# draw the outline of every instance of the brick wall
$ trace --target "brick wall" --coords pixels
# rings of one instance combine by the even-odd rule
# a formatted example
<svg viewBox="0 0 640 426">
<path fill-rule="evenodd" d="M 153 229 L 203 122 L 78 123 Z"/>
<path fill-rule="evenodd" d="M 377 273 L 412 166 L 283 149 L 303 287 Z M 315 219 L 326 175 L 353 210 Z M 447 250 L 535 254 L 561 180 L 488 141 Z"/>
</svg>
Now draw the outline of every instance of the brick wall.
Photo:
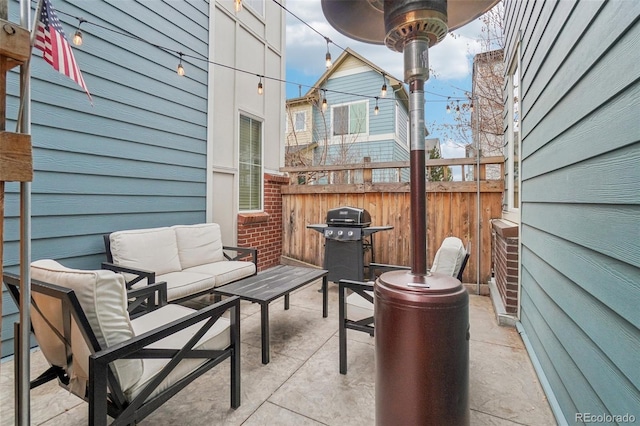
<svg viewBox="0 0 640 426">
<path fill-rule="evenodd" d="M 288 184 L 288 178 L 283 176 L 264 174 L 264 211 L 257 213 L 242 213 L 238 215 L 237 244 L 241 247 L 254 247 L 258 249 L 258 270 L 261 271 L 280 264 L 283 240 L 282 219 L 282 205 L 281 186 Z"/>
<path fill-rule="evenodd" d="M 518 226 L 509 222 L 502 220 L 496 220 L 492 222 L 492 228 L 493 250 L 492 250 L 494 274 L 496 286 L 502 299 L 507 314 L 517 314 L 518 298 L 518 245 L 519 239 L 518 230 Z"/>
</svg>

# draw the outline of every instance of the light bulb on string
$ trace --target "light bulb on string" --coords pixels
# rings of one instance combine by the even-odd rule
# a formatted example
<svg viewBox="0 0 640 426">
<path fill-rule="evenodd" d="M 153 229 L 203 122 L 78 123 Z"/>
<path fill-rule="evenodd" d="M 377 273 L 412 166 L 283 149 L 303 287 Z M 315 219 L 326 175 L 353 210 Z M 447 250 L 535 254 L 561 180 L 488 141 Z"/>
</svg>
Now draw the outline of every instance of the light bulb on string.
<svg viewBox="0 0 640 426">
<path fill-rule="evenodd" d="M 242 9 L 242 0 L 234 0 L 234 9 L 236 13 L 240 12 Z"/>
<path fill-rule="evenodd" d="M 451 108 L 449 103 L 450 97 L 447 97 L 446 113 L 449 114 L 451 113 Z"/>
<path fill-rule="evenodd" d="M 323 98 L 322 105 L 321 107 L 323 112 L 327 110 L 328 106 L 328 105 L 326 97 L 326 92 L 327 91 L 323 90 Z"/>
<path fill-rule="evenodd" d="M 376 102 L 374 110 L 374 115 L 378 115 L 379 111 L 378 102 L 378 97 L 375 97 Z"/>
<path fill-rule="evenodd" d="M 460 113 L 459 100 L 456 106 L 456 114 L 459 115 Z"/>
<path fill-rule="evenodd" d="M 259 95 L 262 95 L 263 93 L 263 89 L 262 76 L 260 76 L 260 82 L 259 80 L 257 91 Z"/>
<path fill-rule="evenodd" d="M 183 76 L 185 75 L 185 71 L 184 68 L 182 64 L 182 59 L 183 53 L 181 52 L 179 52 L 180 59 L 179 64 L 177 68 L 177 73 L 179 76 Z"/>
<path fill-rule="evenodd" d="M 475 112 L 474 111 L 474 105 L 472 100 L 469 107 L 471 113 Z"/>
<path fill-rule="evenodd" d="M 81 46 L 83 42 L 83 35 L 81 29 L 80 31 L 80 27 L 83 22 L 87 22 L 86 20 L 82 18 L 78 18 L 78 22 L 79 21 L 77 30 L 76 30 L 72 40 L 74 45 L 79 46 Z"/>
<path fill-rule="evenodd" d="M 332 65 L 332 61 L 331 54 L 329 50 L 329 43 L 332 41 L 327 37 L 325 37 L 327 44 L 327 50 L 325 58 L 326 60 L 325 64 L 327 69 L 331 67 Z"/>
<path fill-rule="evenodd" d="M 383 84 L 381 88 L 381 96 L 382 98 L 386 97 L 387 93 L 387 88 L 385 75 L 384 73 L 382 74 L 383 80 Z"/>
</svg>

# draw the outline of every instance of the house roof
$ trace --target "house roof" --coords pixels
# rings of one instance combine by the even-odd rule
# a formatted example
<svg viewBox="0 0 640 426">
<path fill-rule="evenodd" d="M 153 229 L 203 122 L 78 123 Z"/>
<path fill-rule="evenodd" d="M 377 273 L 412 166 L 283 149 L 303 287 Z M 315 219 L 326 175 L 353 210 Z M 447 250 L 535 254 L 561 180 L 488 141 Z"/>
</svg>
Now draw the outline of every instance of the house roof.
<svg viewBox="0 0 640 426">
<path fill-rule="evenodd" d="M 287 105 L 293 105 L 307 102 L 318 99 L 318 88 L 323 86 L 333 74 L 339 70 L 344 62 L 351 57 L 355 58 L 378 73 L 383 74 L 389 81 L 391 86 L 396 93 L 397 99 L 408 104 L 408 93 L 402 81 L 387 72 L 364 57 L 355 52 L 351 48 L 347 48 L 343 52 L 334 62 L 332 66 L 323 73 L 322 75 L 303 97 L 291 98 L 286 101 Z"/>
</svg>

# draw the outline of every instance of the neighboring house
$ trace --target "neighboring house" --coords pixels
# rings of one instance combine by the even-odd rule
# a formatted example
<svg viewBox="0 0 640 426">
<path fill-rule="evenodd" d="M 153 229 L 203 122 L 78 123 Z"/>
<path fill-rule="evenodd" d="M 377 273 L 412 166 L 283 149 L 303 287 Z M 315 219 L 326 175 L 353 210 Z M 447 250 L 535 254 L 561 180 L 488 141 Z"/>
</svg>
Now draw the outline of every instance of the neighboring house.
<svg viewBox="0 0 640 426">
<path fill-rule="evenodd" d="M 475 55 L 473 61 L 472 86 L 471 104 L 473 108 L 471 112 L 471 125 L 473 142 L 465 147 L 465 157 L 474 157 L 478 155 L 476 148 L 480 147 L 480 156 L 484 157 L 499 156 L 503 155 L 504 146 L 503 129 L 503 112 L 502 95 L 504 70 L 503 49 L 499 49 L 481 53 Z M 501 175 L 500 167 L 493 165 L 486 165 L 486 179 L 494 180 L 500 179 Z"/>
<path fill-rule="evenodd" d="M 507 145 L 507 187 L 504 218 L 515 222 L 516 258 L 519 251 L 519 284 L 514 290 L 517 300 L 517 324 L 559 423 L 579 424 L 596 422 L 605 424 L 632 423 L 640 420 L 640 194 L 640 119 L 640 1 L 528 2 L 508 0 L 505 6 L 505 141 Z"/>
<path fill-rule="evenodd" d="M 313 165 L 313 149 L 318 145 L 313 139 L 313 105 L 317 105 L 317 92 L 313 92 L 308 96 L 286 100 L 286 124 L 285 133 L 286 137 L 285 146 L 285 164 L 288 166 L 308 166 Z"/>
<path fill-rule="evenodd" d="M 373 162 L 398 161 L 409 161 L 408 94 L 402 82 L 355 52 L 348 47 L 304 96 L 287 101 L 287 118 L 288 122 L 287 149 L 292 150 L 304 145 L 313 147 L 313 165 L 336 165 L 362 162 L 366 156 Z M 396 180 L 400 177 L 385 170 L 375 170 L 372 178 L 377 181 Z M 381 89 L 384 84 L 387 88 L 387 95 L 382 98 Z M 330 182 L 338 178 L 334 175 L 328 175 Z"/>
<path fill-rule="evenodd" d="M 259 246 L 261 269 L 280 259 L 278 242 L 268 244 L 255 235 L 262 229 L 281 234 L 281 211 L 270 211 L 268 199 L 286 179 L 277 176 L 284 163 L 284 91 L 285 11 L 273 1 L 244 0 L 242 10 L 235 14 L 232 1 L 147 2 L 143 1 L 97 2 L 53 0 L 68 38 L 79 24 L 73 16 L 138 37 L 139 41 L 87 23 L 83 24 L 84 44 L 73 51 L 95 103 L 92 108 L 83 92 L 74 83 L 51 68 L 36 50 L 32 63 L 32 133 L 34 168 L 32 191 L 32 259 L 53 258 L 71 267 L 96 269 L 105 258 L 102 235 L 117 230 L 214 221 L 222 225 L 224 243 Z M 6 184 L 4 269 L 15 272 L 19 263 L 19 185 Z M 3 291 L 2 356 L 12 352 L 12 323 L 17 320 L 16 307 Z M 18 73 L 14 71 L 8 74 L 9 118 L 14 120 L 18 101 Z M 19 23 L 19 2 L 9 1 L 9 20 Z M 258 74 L 280 80 L 263 79 L 264 94 L 257 94 Z M 184 78 L 175 73 L 180 59 L 176 52 L 183 52 Z M 15 121 L 8 122 L 7 129 L 15 128 Z"/>
</svg>

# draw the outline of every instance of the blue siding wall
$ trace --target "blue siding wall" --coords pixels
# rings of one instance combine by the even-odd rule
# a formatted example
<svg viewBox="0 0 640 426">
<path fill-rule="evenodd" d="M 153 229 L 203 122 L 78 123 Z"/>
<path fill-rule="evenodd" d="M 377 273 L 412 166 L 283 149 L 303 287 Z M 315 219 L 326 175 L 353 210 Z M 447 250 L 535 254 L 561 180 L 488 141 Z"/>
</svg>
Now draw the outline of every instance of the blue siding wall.
<svg viewBox="0 0 640 426">
<path fill-rule="evenodd" d="M 406 122 L 407 113 L 402 104 L 397 110 L 393 91 L 389 90 L 387 97 L 378 99 L 379 114 L 375 115 L 374 110 L 376 103 L 374 98 L 380 95 L 380 88 L 382 84 L 381 74 L 376 71 L 370 69 L 361 73 L 329 78 L 323 87 L 328 92 L 321 92 L 322 96 L 326 96 L 329 107 L 324 114 L 317 108 L 313 109 L 313 117 L 314 139 L 319 145 L 315 150 L 316 165 L 322 156 L 322 152 L 325 148 L 325 141 L 331 139 L 331 106 L 362 101 L 368 102 L 368 134 L 345 136 L 345 142 L 354 142 L 349 148 L 340 153 L 341 148 L 337 145 L 328 146 L 327 164 L 336 164 L 343 161 L 331 161 L 336 158 L 346 158 L 347 162 L 361 162 L 364 157 L 370 157 L 372 162 L 397 161 L 405 161 L 409 159 L 408 147 L 403 143 L 397 141 L 406 141 L 406 125 L 399 130 L 405 134 L 399 137 L 395 136 L 396 128 L 396 114 L 398 109 L 402 115 L 401 122 Z M 380 139 L 378 135 L 392 135 L 391 137 Z"/>
<path fill-rule="evenodd" d="M 571 424 L 577 423 L 576 412 L 603 415 L 631 415 L 640 420 L 640 252 L 640 121 L 640 3 L 631 1 L 541 2 L 509 1 L 506 8 L 507 53 L 513 57 L 520 33 L 521 41 L 522 160 L 521 171 L 521 323 L 561 411 L 559 415 Z"/>
<path fill-rule="evenodd" d="M 79 22 L 69 14 L 117 31 L 128 33 L 152 43 L 202 59 L 182 58 L 187 76 L 179 77 L 175 72 L 179 59 L 177 54 L 87 23 L 83 24 L 84 44 L 73 51 L 94 101 L 92 108 L 81 89 L 42 60 L 40 51 L 34 51 L 32 66 L 32 136 L 35 175 L 32 185 L 32 259 L 53 258 L 68 266 L 82 268 L 98 268 L 104 259 L 102 234 L 116 230 L 201 222 L 205 220 L 206 141 L 209 4 L 204 1 L 71 1 L 55 0 L 54 5 L 69 39 Z M 11 183 L 6 186 L 4 266 L 6 270 L 15 271 L 19 262 L 19 184 Z M 12 323 L 17 320 L 16 308 L 8 294 L 3 291 L 2 354 L 12 353 Z M 8 117 L 14 119 L 17 114 L 18 75 L 14 70 L 8 77 Z M 10 1 L 10 20 L 19 23 L 19 2 Z M 16 123 L 10 121 L 6 128 L 13 130 Z"/>
</svg>

